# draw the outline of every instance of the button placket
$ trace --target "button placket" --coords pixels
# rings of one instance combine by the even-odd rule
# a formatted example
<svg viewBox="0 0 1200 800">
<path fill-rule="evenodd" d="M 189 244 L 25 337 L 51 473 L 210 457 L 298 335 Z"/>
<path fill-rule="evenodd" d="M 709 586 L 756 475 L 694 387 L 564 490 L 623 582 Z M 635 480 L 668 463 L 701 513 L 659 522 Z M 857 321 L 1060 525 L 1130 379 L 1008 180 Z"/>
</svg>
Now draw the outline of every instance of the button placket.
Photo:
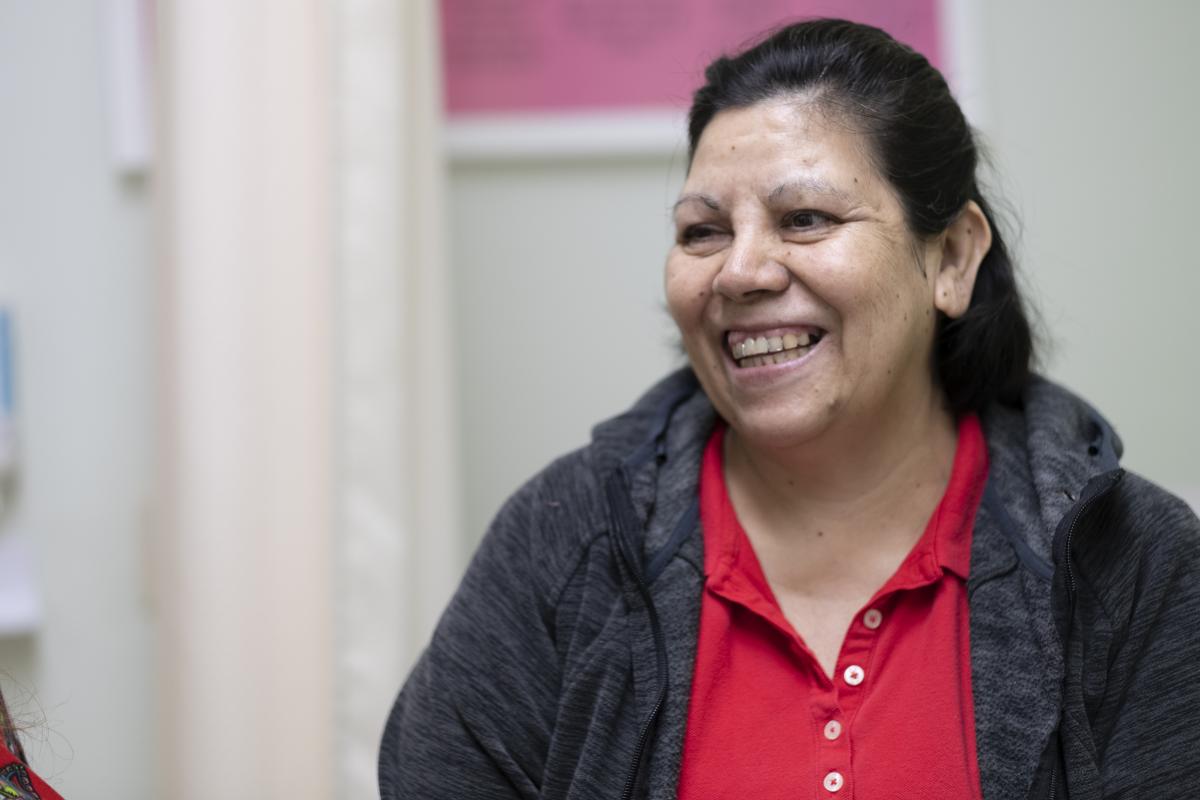
<svg viewBox="0 0 1200 800">
<path fill-rule="evenodd" d="M 840 748 L 845 745 L 850 732 L 850 726 L 864 698 L 867 666 L 871 663 L 872 652 L 880 638 L 863 624 L 852 624 L 846 636 L 836 669 L 832 676 L 837 698 L 838 712 L 830 714 L 818 723 L 823 727 L 834 720 L 841 726 L 837 740 L 826 740 Z M 857 622 L 862 622 L 864 612 L 859 611 Z M 827 763 L 826 768 L 843 765 Z"/>
<path fill-rule="evenodd" d="M 833 690 L 837 700 L 837 709 L 825 709 L 826 716 L 815 720 L 819 727 L 822 750 L 825 754 L 821 764 L 822 786 L 829 795 L 846 796 L 851 793 L 849 787 L 849 726 L 862 702 L 865 689 L 866 668 L 871 662 L 873 652 L 880 638 L 876 631 L 883 623 L 883 612 L 879 606 L 873 605 L 859 612 L 856 624 L 851 625 L 844 640 L 836 670 L 833 674 Z"/>
</svg>

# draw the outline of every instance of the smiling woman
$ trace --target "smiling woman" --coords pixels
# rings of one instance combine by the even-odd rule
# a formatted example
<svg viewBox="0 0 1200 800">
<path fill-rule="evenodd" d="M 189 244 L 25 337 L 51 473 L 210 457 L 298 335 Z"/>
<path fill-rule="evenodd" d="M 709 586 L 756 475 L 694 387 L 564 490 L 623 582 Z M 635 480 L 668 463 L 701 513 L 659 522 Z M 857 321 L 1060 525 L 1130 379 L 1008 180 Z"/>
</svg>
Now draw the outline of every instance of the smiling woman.
<svg viewBox="0 0 1200 800">
<path fill-rule="evenodd" d="M 512 497 L 492 526 L 427 650 L 400 695 L 385 733 L 379 770 L 383 797 L 837 797 L 1191 797 L 1200 793 L 1189 755 L 1200 745 L 1200 642 L 1190 623 L 1200 611 L 1200 524 L 1181 502 L 1119 467 L 1120 443 L 1106 421 L 1083 401 L 1030 372 L 1032 341 L 1007 251 L 976 180 L 977 155 L 972 133 L 940 74 L 924 58 L 879 30 L 838 20 L 818 20 L 785 27 L 742 54 L 713 62 L 691 108 L 688 174 L 674 211 L 676 238 L 664 270 L 667 300 L 690 365 L 664 380 L 627 413 L 597 427 L 591 445 L 556 462 Z"/>
<path fill-rule="evenodd" d="M 870 441 L 872 451 L 889 434 L 922 441 L 934 431 L 902 422 L 920 419 L 939 422 L 953 451 L 954 426 L 936 388 L 929 358 L 936 328 L 935 312 L 959 318 L 967 307 L 976 272 L 990 241 L 990 228 L 979 207 L 970 200 L 952 225 L 932 240 L 922 242 L 909 229 L 899 197 L 869 160 L 864 138 L 826 113 L 815 96 L 789 96 L 727 111 L 714 118 L 697 144 L 681 202 L 676 208 L 677 243 L 667 260 L 666 285 L 668 302 L 695 371 L 718 412 L 741 436 L 752 436 L 787 448 L 807 444 L 808 453 L 829 462 L 811 446 L 823 441 L 844 452 L 849 439 Z M 796 338 L 791 349 L 783 348 L 783 336 Z M 808 337 L 810 345 L 799 348 L 799 336 Z"/>
</svg>

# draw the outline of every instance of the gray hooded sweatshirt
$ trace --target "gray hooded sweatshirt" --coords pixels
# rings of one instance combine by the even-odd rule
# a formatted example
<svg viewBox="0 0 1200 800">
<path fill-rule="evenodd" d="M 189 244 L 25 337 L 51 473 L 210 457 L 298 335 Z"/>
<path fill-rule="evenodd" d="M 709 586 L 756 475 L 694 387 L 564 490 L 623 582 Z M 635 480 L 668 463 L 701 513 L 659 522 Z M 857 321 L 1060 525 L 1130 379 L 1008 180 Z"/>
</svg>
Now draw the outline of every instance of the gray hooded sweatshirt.
<svg viewBox="0 0 1200 800">
<path fill-rule="evenodd" d="M 400 693 L 383 734 L 379 771 L 382 798 L 535 798 L 580 800 L 676 796 L 704 580 L 697 490 L 701 456 L 716 413 L 686 368 L 655 385 L 630 411 L 596 427 L 591 444 L 556 461 L 511 497 L 494 520 L 428 646 Z M 1118 466 L 1121 445 L 1106 422 L 1085 402 L 1039 378 L 1030 385 L 1019 408 L 995 406 L 982 415 L 991 468 L 974 529 L 968 586 L 973 696 L 982 794 L 988 800 L 1015 798 L 1200 798 L 1200 521 L 1181 501 Z"/>
</svg>

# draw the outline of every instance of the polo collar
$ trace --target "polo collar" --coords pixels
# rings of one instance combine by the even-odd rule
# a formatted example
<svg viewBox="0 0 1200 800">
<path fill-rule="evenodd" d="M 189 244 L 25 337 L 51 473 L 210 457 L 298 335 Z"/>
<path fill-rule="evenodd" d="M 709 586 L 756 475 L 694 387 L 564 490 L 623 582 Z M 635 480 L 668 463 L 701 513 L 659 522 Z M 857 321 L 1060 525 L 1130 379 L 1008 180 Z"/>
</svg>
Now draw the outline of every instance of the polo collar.
<svg viewBox="0 0 1200 800">
<path fill-rule="evenodd" d="M 972 528 L 987 477 L 988 455 L 981 425 L 977 415 L 967 413 L 958 422 L 957 445 L 950 478 L 943 496 L 927 524 L 925 531 L 888 583 L 890 590 L 913 588 L 938 580 L 947 570 L 965 581 L 970 569 Z M 704 572 L 708 587 L 723 594 L 730 593 L 740 602 L 756 605 L 772 596 L 765 577 L 732 505 L 724 478 L 722 453 L 726 426 L 721 422 L 714 429 L 706 446 L 702 464 L 701 493 L 705 516 L 718 521 L 712 530 L 705 530 Z"/>
</svg>

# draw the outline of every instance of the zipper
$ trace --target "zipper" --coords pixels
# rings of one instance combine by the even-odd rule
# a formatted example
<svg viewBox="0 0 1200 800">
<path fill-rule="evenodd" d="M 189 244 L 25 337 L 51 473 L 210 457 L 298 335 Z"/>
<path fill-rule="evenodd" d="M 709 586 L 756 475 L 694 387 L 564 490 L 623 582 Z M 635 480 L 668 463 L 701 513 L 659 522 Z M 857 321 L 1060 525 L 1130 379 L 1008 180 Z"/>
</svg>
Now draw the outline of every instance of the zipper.
<svg viewBox="0 0 1200 800">
<path fill-rule="evenodd" d="M 1117 469 L 1093 478 L 1084 488 L 1077 503 L 1060 522 L 1054 541 L 1055 560 L 1062 565 L 1065 575 L 1065 581 L 1067 592 L 1067 601 L 1063 617 L 1055 619 L 1061 639 L 1065 648 L 1072 626 L 1077 593 L 1077 582 L 1073 564 L 1072 550 L 1074 537 L 1081 518 L 1099 501 L 1115 488 L 1124 477 L 1124 470 Z"/>
<path fill-rule="evenodd" d="M 638 741 L 621 796 L 622 800 L 632 800 L 633 793 L 640 769 L 641 763 L 650 732 L 664 703 L 664 692 L 660 690 L 658 699 L 644 723 L 640 732 Z"/>
<path fill-rule="evenodd" d="M 1124 476 L 1124 470 L 1118 469 L 1094 478 L 1085 488 L 1083 494 L 1088 494 L 1088 488 L 1097 487 L 1090 495 L 1083 499 L 1074 507 L 1069 524 L 1064 535 L 1064 543 L 1063 558 L 1068 591 L 1073 600 L 1077 588 L 1071 557 L 1073 539 L 1080 519 L 1096 502 L 1104 497 L 1115 488 Z M 1103 480 L 1103 485 L 1096 486 Z"/>
<path fill-rule="evenodd" d="M 658 689 L 655 702 L 641 727 L 622 793 L 621 800 L 632 800 L 650 734 L 665 703 L 668 682 L 665 645 L 660 623 L 649 590 L 639 572 L 633 572 L 636 584 L 644 602 L 649 616 L 656 649 Z M 622 555 L 628 562 L 628 554 L 622 548 Z"/>
<path fill-rule="evenodd" d="M 1072 560 L 1072 550 L 1073 540 L 1081 518 L 1100 500 L 1104 498 L 1120 483 L 1124 476 L 1124 470 L 1116 469 L 1093 478 L 1084 488 L 1080 500 L 1073 508 L 1065 532 L 1061 533 L 1062 541 L 1062 561 L 1065 572 L 1065 581 L 1068 594 L 1065 627 L 1060 629 L 1064 646 L 1073 623 L 1077 587 Z M 1062 757 L 1061 751 L 1051 769 L 1048 800 L 1056 800 L 1058 796 L 1058 783 L 1059 761 Z"/>
<path fill-rule="evenodd" d="M 632 800 L 651 733 L 665 703 L 669 679 L 665 640 L 658 615 L 638 557 L 638 552 L 628 537 L 638 523 L 620 472 L 615 470 L 605 486 L 614 522 L 612 534 L 615 538 L 619 555 L 633 579 L 648 615 L 656 652 L 657 697 L 649 713 L 642 723 L 621 796 L 621 800 Z"/>
<path fill-rule="evenodd" d="M 1080 518 L 1095 499 L 1095 495 L 1079 507 L 1069 526 L 1065 538 L 1064 560 L 1068 592 L 1073 597 L 1077 591 L 1072 566 L 1072 541 Z"/>
</svg>

